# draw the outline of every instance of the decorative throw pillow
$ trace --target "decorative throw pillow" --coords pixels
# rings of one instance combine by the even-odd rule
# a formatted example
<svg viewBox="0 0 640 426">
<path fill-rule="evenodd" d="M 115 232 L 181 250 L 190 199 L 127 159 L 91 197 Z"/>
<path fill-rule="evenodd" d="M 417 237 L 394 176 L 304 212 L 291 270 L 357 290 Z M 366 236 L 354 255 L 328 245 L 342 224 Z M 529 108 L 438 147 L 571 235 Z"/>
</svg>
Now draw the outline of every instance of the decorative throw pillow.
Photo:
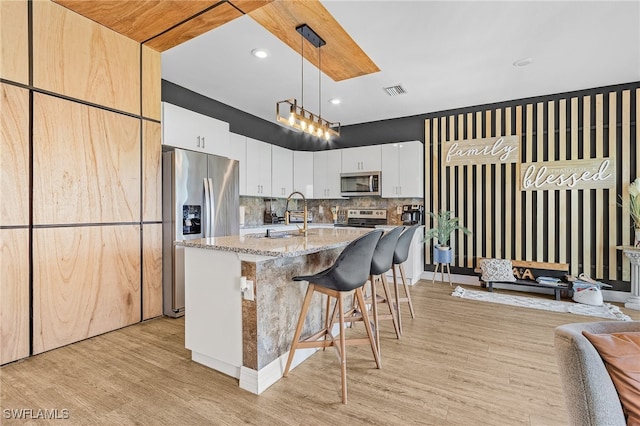
<svg viewBox="0 0 640 426">
<path fill-rule="evenodd" d="M 481 280 L 485 282 L 510 282 L 517 281 L 513 273 L 513 268 L 511 260 L 499 259 L 481 259 L 480 264 L 482 272 Z"/>
<path fill-rule="evenodd" d="M 626 332 L 607 334 L 592 334 L 583 330 L 583 335 L 592 343 L 602 358 L 618 394 L 626 417 L 628 425 L 640 425 L 640 332 Z"/>
</svg>

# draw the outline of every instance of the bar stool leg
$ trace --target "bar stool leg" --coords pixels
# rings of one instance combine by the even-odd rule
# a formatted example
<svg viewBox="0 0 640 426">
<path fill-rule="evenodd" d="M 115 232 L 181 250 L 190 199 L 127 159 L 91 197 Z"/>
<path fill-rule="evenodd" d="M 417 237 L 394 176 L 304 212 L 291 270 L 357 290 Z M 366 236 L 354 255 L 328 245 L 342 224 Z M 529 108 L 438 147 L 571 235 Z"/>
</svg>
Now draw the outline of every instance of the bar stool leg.
<svg viewBox="0 0 640 426">
<path fill-rule="evenodd" d="M 403 264 L 400 264 L 399 267 L 406 296 L 409 306 L 412 319 L 413 318 L 415 318 L 415 314 L 412 302 L 408 284 L 407 283 L 403 266 Z M 450 274 L 449 272 L 449 276 L 450 278 Z"/>
<path fill-rule="evenodd" d="M 371 298 L 373 317 L 375 340 L 377 350 L 380 357 L 380 343 L 379 324 L 379 320 L 377 304 L 377 297 L 376 280 L 374 276 L 370 276 L 371 290 Z"/>
<path fill-rule="evenodd" d="M 398 323 L 398 328 L 401 335 L 403 332 L 402 325 L 401 312 L 399 300 L 399 288 L 396 271 L 395 266 L 394 264 L 392 267 L 394 285 L 395 301 L 395 307 Z"/>
<path fill-rule="evenodd" d="M 371 324 L 366 310 L 362 311 L 363 320 L 367 334 L 369 338 L 370 344 L 377 368 L 380 369 L 381 367 L 381 363 L 379 355 L 377 350 L 373 333 L 371 328 Z M 355 290 L 355 295 L 359 302 L 363 305 L 364 303 L 364 298 L 361 286 Z"/>
<path fill-rule="evenodd" d="M 294 335 L 288 358 L 283 375 L 284 377 L 288 376 L 289 371 L 296 349 L 299 343 L 300 336 L 303 328 L 306 317 L 312 298 L 314 291 L 315 284 L 309 283 L 307 291 L 304 299 L 299 318 L 298 323 Z"/>
<path fill-rule="evenodd" d="M 397 314 L 393 308 L 393 300 L 391 296 L 391 293 L 389 289 L 388 282 L 384 273 L 381 277 L 384 292 L 388 307 L 391 315 L 394 328 L 396 335 L 399 340 L 401 334 L 398 323 Z"/>
<path fill-rule="evenodd" d="M 346 359 L 346 355 L 345 320 L 343 302 L 343 297 L 342 293 L 339 293 L 337 303 L 339 311 L 340 340 L 340 353 L 341 371 L 342 393 L 342 401 L 345 405 L 347 402 L 347 382 Z"/>
</svg>

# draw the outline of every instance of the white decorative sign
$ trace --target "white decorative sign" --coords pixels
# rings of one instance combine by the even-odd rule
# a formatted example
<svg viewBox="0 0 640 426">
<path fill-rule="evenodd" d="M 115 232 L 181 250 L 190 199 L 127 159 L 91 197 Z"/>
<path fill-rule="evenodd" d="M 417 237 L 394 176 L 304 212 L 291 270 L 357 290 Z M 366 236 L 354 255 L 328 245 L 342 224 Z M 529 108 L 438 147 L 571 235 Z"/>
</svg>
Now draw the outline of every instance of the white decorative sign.
<svg viewBox="0 0 640 426">
<path fill-rule="evenodd" d="M 445 142 L 445 153 L 444 158 L 445 166 L 463 165 L 484 164 L 515 163 L 519 161 L 519 138 L 516 134 L 511 136 L 506 136 L 458 141 Z"/>
<path fill-rule="evenodd" d="M 572 160 L 535 163 L 522 163 L 521 168 L 521 190 L 561 190 L 614 188 L 616 183 L 615 158 L 600 158 L 598 159 Z"/>
</svg>

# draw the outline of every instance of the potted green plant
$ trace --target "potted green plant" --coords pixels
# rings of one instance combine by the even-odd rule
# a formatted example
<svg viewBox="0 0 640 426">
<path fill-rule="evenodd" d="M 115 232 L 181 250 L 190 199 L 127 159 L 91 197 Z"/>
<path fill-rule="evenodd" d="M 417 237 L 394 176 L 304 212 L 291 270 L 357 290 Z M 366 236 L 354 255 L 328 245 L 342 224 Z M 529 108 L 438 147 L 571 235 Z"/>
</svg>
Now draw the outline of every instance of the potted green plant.
<svg viewBox="0 0 640 426">
<path fill-rule="evenodd" d="M 429 211 L 430 216 L 436 221 L 435 227 L 427 230 L 423 242 L 427 242 L 431 239 L 436 239 L 437 243 L 434 247 L 434 262 L 451 264 L 453 255 L 449 242 L 453 232 L 459 230 L 466 234 L 471 234 L 470 230 L 459 224 L 459 218 L 453 217 L 453 211 L 441 210 L 437 215 Z"/>
</svg>

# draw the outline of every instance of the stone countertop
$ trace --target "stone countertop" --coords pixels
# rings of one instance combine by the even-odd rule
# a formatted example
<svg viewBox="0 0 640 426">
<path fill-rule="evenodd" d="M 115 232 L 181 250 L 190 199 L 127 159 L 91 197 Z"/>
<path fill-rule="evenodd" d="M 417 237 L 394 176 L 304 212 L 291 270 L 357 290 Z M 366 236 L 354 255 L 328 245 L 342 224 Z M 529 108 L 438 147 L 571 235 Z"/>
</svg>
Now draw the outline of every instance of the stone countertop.
<svg viewBox="0 0 640 426">
<path fill-rule="evenodd" d="M 247 254 L 275 257 L 296 257 L 331 249 L 347 246 L 350 242 L 373 230 L 365 228 L 316 228 L 309 230 L 306 237 L 299 234 L 295 231 L 284 232 L 273 234 L 284 236 L 280 238 L 267 238 L 262 234 L 250 234 L 243 236 L 229 236 L 180 241 L 175 244 L 179 246 L 225 251 Z"/>
</svg>

